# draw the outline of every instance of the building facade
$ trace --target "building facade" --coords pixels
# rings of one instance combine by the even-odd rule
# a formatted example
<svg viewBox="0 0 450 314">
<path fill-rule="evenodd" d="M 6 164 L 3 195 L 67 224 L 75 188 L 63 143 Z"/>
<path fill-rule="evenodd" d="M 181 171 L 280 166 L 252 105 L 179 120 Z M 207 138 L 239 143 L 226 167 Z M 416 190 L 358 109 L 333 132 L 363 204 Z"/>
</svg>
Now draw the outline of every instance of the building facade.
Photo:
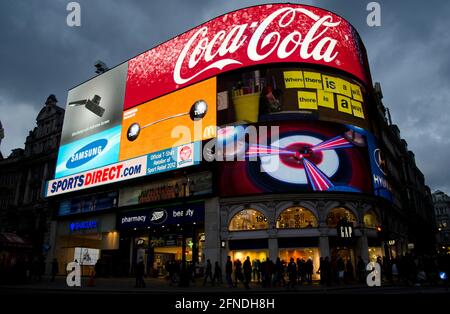
<svg viewBox="0 0 450 314">
<path fill-rule="evenodd" d="M 36 118 L 36 126 L 28 135 L 25 142 L 25 149 L 20 148 L 14 149 L 8 157 L 0 159 L 0 232 L 16 234 L 31 244 L 31 248 L 28 258 L 41 258 L 45 256 L 50 248 L 49 233 L 53 213 L 48 201 L 43 195 L 46 180 L 53 178 L 64 114 L 64 109 L 57 106 L 57 100 L 54 95 L 50 95 Z"/>
<path fill-rule="evenodd" d="M 434 207 L 434 212 L 436 220 L 436 224 L 438 232 L 438 250 L 442 253 L 447 254 L 449 253 L 450 231 L 449 221 L 450 215 L 450 198 L 447 194 L 443 192 L 438 190 L 432 194 L 433 203 Z"/>
<path fill-rule="evenodd" d="M 46 193 L 53 207 L 54 221 L 51 227 L 49 259 L 57 258 L 63 270 L 66 263 L 77 260 L 87 274 L 93 269 L 106 275 L 130 275 L 139 260 L 144 260 L 147 275 L 164 275 L 171 266 L 188 263 L 201 270 L 206 260 L 217 261 L 223 266 L 228 255 L 234 260 L 312 259 L 315 274 L 321 258 L 342 259 L 356 265 L 360 256 L 365 262 L 381 257 L 389 259 L 407 253 L 425 254 L 433 252 L 434 233 L 430 190 L 397 126 L 393 124 L 383 103 L 380 84 L 372 84 L 365 48 L 353 27 L 339 16 L 321 9 L 292 4 L 277 4 L 251 7 L 233 12 L 233 20 L 226 14 L 189 31 L 122 64 L 69 91 L 68 104 L 55 175 L 46 185 Z M 263 32 L 273 41 L 259 43 Z M 247 27 L 247 19 L 253 20 L 252 27 Z"/>
</svg>

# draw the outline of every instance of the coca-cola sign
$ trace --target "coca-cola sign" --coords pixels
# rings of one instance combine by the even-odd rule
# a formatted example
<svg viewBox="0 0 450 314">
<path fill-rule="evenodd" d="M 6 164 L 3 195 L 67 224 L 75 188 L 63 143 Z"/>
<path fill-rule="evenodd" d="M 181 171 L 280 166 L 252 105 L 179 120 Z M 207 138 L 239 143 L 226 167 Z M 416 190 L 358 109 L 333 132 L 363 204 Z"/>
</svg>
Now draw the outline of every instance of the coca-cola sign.
<svg viewBox="0 0 450 314">
<path fill-rule="evenodd" d="M 292 4 L 272 4 L 252 7 L 232 12 L 216 18 L 166 42 L 130 60 L 129 65 L 124 109 L 127 109 L 144 102 L 223 72 L 259 64 L 282 62 L 295 62 L 319 64 L 337 68 L 352 74 L 363 81 L 367 81 L 364 50 L 360 45 L 359 37 L 352 26 L 342 18 L 330 12 L 318 8 Z"/>
</svg>

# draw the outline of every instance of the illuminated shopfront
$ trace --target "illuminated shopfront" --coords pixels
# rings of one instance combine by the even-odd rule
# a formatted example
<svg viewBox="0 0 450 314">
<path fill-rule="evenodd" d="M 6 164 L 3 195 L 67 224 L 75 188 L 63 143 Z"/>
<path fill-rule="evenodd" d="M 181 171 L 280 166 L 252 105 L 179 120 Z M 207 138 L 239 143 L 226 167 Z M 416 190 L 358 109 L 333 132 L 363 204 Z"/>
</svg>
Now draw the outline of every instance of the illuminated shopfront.
<svg viewBox="0 0 450 314">
<path fill-rule="evenodd" d="M 186 244 L 185 258 L 187 262 L 193 262 L 200 263 L 204 261 L 203 253 L 205 237 L 204 230 L 204 206 L 202 202 L 195 203 L 184 203 L 161 206 L 154 206 L 136 210 L 126 211 L 119 214 L 117 222 L 121 233 L 120 246 L 121 255 L 126 264 L 128 269 L 127 273 L 133 273 L 135 264 L 142 259 L 144 263 L 147 274 L 157 276 L 166 274 L 166 266 L 168 262 L 180 262 L 183 258 L 183 240 Z"/>
<path fill-rule="evenodd" d="M 115 214 L 104 214 L 102 215 L 91 216 L 81 219 L 73 219 L 73 218 L 61 220 L 57 228 L 56 257 L 60 265 L 59 269 L 64 271 L 66 264 L 76 260 L 80 264 L 83 275 L 90 275 L 98 263 L 97 268 L 106 273 L 112 274 L 119 246 L 119 233 L 115 228 L 115 222 L 116 218 Z"/>
<path fill-rule="evenodd" d="M 262 230 L 268 228 L 267 218 L 260 212 L 256 210 L 252 209 L 245 209 L 236 214 L 232 219 L 229 225 L 229 231 L 236 231 L 257 230 Z"/>
<path fill-rule="evenodd" d="M 290 208 L 284 210 L 279 216 L 276 223 L 276 227 L 280 229 L 289 228 L 317 228 L 318 224 L 317 219 L 312 212 L 304 208 L 298 207 Z"/>
<path fill-rule="evenodd" d="M 329 11 L 295 4 L 270 4 L 233 11 L 234 18 L 218 17 L 127 61 L 127 66 L 106 72 L 123 70 L 118 81 L 108 81 L 111 91 L 121 85 L 124 92 L 114 109 L 117 128 L 111 131 L 120 138 L 116 153 L 108 165 L 98 169 L 83 165 L 70 171 L 75 176 L 84 176 L 92 181 L 112 173 L 107 181 L 69 184 L 76 177 L 58 177 L 48 183 L 47 196 L 64 194 L 114 183 L 118 185 L 117 225 L 121 274 L 132 274 L 136 264 L 142 257 L 148 274 L 164 275 L 166 262 L 185 260 L 201 264 L 207 259 L 224 265 L 228 255 L 234 260 L 270 260 L 312 259 L 315 274 L 321 257 L 340 258 L 355 264 L 359 255 L 368 260 L 383 254 L 382 243 L 377 237 L 377 227 L 382 226 L 392 197 L 385 169 L 381 169 L 377 129 L 373 125 L 374 108 L 370 74 L 365 49 L 357 33 L 347 21 Z M 201 120 L 202 128 L 192 141 L 173 148 L 175 139 L 169 136 L 174 127 L 182 126 L 191 131 Z M 280 39 L 273 42 L 258 41 L 264 32 Z M 256 28 L 235 24 L 243 19 L 254 22 Z M 295 41 L 292 34 L 315 40 L 309 43 Z M 340 232 L 341 222 L 347 223 L 350 233 Z M 78 116 L 68 110 L 65 114 L 76 122 Z M 83 136 L 67 145 L 78 147 Z M 243 129 L 257 130 L 254 138 Z M 227 41 L 238 43 L 233 49 L 226 45 Z M 85 86 L 95 86 L 95 78 Z M 331 26 L 325 26 L 322 21 L 329 21 Z M 256 32 L 262 24 L 266 29 Z M 67 127 L 78 128 L 70 123 Z"/>
</svg>

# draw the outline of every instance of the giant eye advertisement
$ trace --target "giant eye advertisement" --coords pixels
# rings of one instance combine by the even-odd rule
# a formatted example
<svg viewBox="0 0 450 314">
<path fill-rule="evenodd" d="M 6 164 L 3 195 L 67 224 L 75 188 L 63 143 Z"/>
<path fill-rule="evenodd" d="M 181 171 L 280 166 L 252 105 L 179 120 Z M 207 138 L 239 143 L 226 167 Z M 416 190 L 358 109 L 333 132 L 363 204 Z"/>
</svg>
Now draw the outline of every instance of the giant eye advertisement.
<svg viewBox="0 0 450 314">
<path fill-rule="evenodd" d="M 274 138 L 269 137 L 268 143 L 260 144 L 261 140 L 245 143 L 245 161 L 239 161 L 223 162 L 219 164 L 219 192 L 221 196 L 243 195 L 265 193 L 300 192 L 337 192 L 372 193 L 371 171 L 367 149 L 367 140 L 365 135 L 359 132 L 359 128 L 351 126 L 330 123 L 306 121 L 277 123 L 279 134 Z"/>
</svg>

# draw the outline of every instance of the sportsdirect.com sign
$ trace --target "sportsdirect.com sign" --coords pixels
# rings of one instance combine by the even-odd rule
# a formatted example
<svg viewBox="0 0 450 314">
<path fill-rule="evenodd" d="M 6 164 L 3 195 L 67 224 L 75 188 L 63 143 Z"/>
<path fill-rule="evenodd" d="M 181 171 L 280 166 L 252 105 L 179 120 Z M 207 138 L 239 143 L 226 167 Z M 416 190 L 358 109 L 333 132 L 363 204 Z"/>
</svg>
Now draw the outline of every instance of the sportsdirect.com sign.
<svg viewBox="0 0 450 314">
<path fill-rule="evenodd" d="M 47 187 L 46 196 L 51 196 L 83 189 L 134 178 L 140 177 L 146 175 L 146 169 L 147 157 L 145 156 L 123 162 L 100 168 L 49 181 Z"/>
<path fill-rule="evenodd" d="M 132 179 L 159 172 L 163 172 L 192 165 L 198 164 L 200 159 L 200 143 L 198 142 L 179 146 L 174 148 L 169 151 L 158 152 L 103 167 L 69 176 L 48 181 L 46 192 L 46 197 L 75 191 L 111 183 Z M 188 155 L 185 151 L 192 152 Z"/>
</svg>

